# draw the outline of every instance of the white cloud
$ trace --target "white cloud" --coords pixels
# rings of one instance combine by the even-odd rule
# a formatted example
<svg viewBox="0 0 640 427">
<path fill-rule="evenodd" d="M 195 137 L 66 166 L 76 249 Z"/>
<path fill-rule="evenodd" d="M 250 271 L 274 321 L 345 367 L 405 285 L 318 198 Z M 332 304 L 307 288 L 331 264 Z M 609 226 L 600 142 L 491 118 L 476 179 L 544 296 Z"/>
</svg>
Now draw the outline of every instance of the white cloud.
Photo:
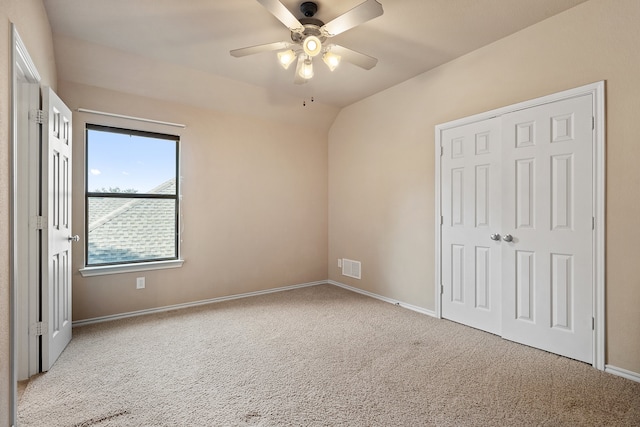
<svg viewBox="0 0 640 427">
<path fill-rule="evenodd" d="M 123 170 L 122 175 L 128 176 L 126 175 L 130 175 L 129 172 L 124 171 Z"/>
<path fill-rule="evenodd" d="M 101 171 L 97 169 L 91 169 L 90 172 L 92 175 L 100 175 L 101 173 Z"/>
</svg>

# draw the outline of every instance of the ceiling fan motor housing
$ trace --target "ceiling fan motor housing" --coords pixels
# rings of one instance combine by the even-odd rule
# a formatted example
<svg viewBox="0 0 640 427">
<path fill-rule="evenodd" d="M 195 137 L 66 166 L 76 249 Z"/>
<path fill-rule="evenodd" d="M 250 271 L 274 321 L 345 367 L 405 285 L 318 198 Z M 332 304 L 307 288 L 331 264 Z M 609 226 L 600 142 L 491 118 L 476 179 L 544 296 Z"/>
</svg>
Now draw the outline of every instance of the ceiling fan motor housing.
<svg viewBox="0 0 640 427">
<path fill-rule="evenodd" d="M 322 33 L 320 29 L 324 24 L 323 22 L 317 19 L 313 18 L 301 18 L 300 21 L 304 28 L 303 33 L 291 32 L 291 38 L 293 42 L 298 43 L 302 43 L 307 36 L 316 36 L 324 43 L 326 36 Z"/>
<path fill-rule="evenodd" d="M 309 36 L 314 36 L 319 38 L 322 43 L 327 39 L 321 33 L 320 29 L 324 24 L 321 20 L 312 17 L 316 14 L 318 7 L 315 2 L 308 1 L 301 3 L 300 10 L 305 17 L 305 18 L 299 19 L 305 30 L 301 33 L 297 33 L 292 31 L 291 36 L 292 40 L 296 43 L 304 43 L 304 40 Z"/>
</svg>

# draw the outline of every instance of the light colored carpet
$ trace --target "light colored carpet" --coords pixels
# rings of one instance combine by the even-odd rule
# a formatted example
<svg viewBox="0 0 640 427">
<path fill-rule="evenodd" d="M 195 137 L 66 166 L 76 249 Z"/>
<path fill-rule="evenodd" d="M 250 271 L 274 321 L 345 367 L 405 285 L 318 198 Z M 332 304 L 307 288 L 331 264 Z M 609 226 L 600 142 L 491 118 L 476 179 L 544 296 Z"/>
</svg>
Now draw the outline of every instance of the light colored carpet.
<svg viewBox="0 0 640 427">
<path fill-rule="evenodd" d="M 73 340 L 51 371 L 31 379 L 18 406 L 20 426 L 341 426 L 511 426 L 518 425 L 569 426 L 640 425 L 640 384 L 599 371 L 588 365 L 514 343 L 486 333 L 443 320 L 439 320 L 329 285 L 323 285 L 221 303 L 75 328 Z"/>
</svg>

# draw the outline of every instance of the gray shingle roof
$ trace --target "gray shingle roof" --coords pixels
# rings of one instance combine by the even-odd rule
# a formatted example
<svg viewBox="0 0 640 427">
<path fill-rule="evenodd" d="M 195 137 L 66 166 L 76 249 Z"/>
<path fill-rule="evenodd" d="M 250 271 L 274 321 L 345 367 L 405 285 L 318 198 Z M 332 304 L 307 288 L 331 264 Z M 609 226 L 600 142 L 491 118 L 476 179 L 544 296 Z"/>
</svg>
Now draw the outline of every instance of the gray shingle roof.
<svg viewBox="0 0 640 427">
<path fill-rule="evenodd" d="M 168 199 L 156 199 L 91 197 L 89 201 L 88 212 L 89 228 L 87 265 L 124 262 L 172 258 L 176 257 L 176 204 L 174 200 Z M 176 180 L 172 178 L 149 192 L 156 194 L 176 194 Z"/>
</svg>

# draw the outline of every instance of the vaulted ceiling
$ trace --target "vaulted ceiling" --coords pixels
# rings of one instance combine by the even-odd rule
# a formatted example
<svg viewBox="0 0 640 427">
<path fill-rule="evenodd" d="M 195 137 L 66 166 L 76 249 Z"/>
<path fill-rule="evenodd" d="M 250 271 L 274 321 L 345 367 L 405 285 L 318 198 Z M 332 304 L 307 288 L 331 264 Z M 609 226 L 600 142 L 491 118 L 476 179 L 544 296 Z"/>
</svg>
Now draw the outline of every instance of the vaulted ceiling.
<svg viewBox="0 0 640 427">
<path fill-rule="evenodd" d="M 181 76 L 174 73 L 176 83 L 193 79 L 194 75 L 211 77 L 220 87 L 237 84 L 245 88 L 255 87 L 264 98 L 279 99 L 283 97 L 299 100 L 314 98 L 316 102 L 332 107 L 340 108 L 397 84 L 577 5 L 586 0 L 379 0 L 385 10 L 383 15 L 334 37 L 331 41 L 379 59 L 376 67 L 368 71 L 344 62 L 332 73 L 321 63 L 316 66 L 314 78 L 304 85 L 294 85 L 294 66 L 285 71 L 277 62 L 275 51 L 239 58 L 231 57 L 229 50 L 278 41 L 290 41 L 290 31 L 256 0 L 44 0 L 54 36 L 55 54 L 61 53 L 65 61 L 58 61 L 59 78 L 79 81 L 100 86 L 100 81 L 110 81 L 109 75 L 123 74 L 123 62 L 128 58 L 144 58 L 175 70 L 189 70 L 197 74 Z M 318 0 L 318 11 L 315 17 L 327 22 L 359 4 L 364 0 Z M 299 0 L 282 0 L 283 4 L 298 18 L 302 18 Z M 102 52 L 118 53 L 118 59 L 91 66 L 102 56 Z M 154 80 L 147 70 L 140 79 Z M 185 94 L 181 102 L 189 102 L 189 95 Z M 203 96 L 194 92 L 193 97 Z"/>
</svg>

